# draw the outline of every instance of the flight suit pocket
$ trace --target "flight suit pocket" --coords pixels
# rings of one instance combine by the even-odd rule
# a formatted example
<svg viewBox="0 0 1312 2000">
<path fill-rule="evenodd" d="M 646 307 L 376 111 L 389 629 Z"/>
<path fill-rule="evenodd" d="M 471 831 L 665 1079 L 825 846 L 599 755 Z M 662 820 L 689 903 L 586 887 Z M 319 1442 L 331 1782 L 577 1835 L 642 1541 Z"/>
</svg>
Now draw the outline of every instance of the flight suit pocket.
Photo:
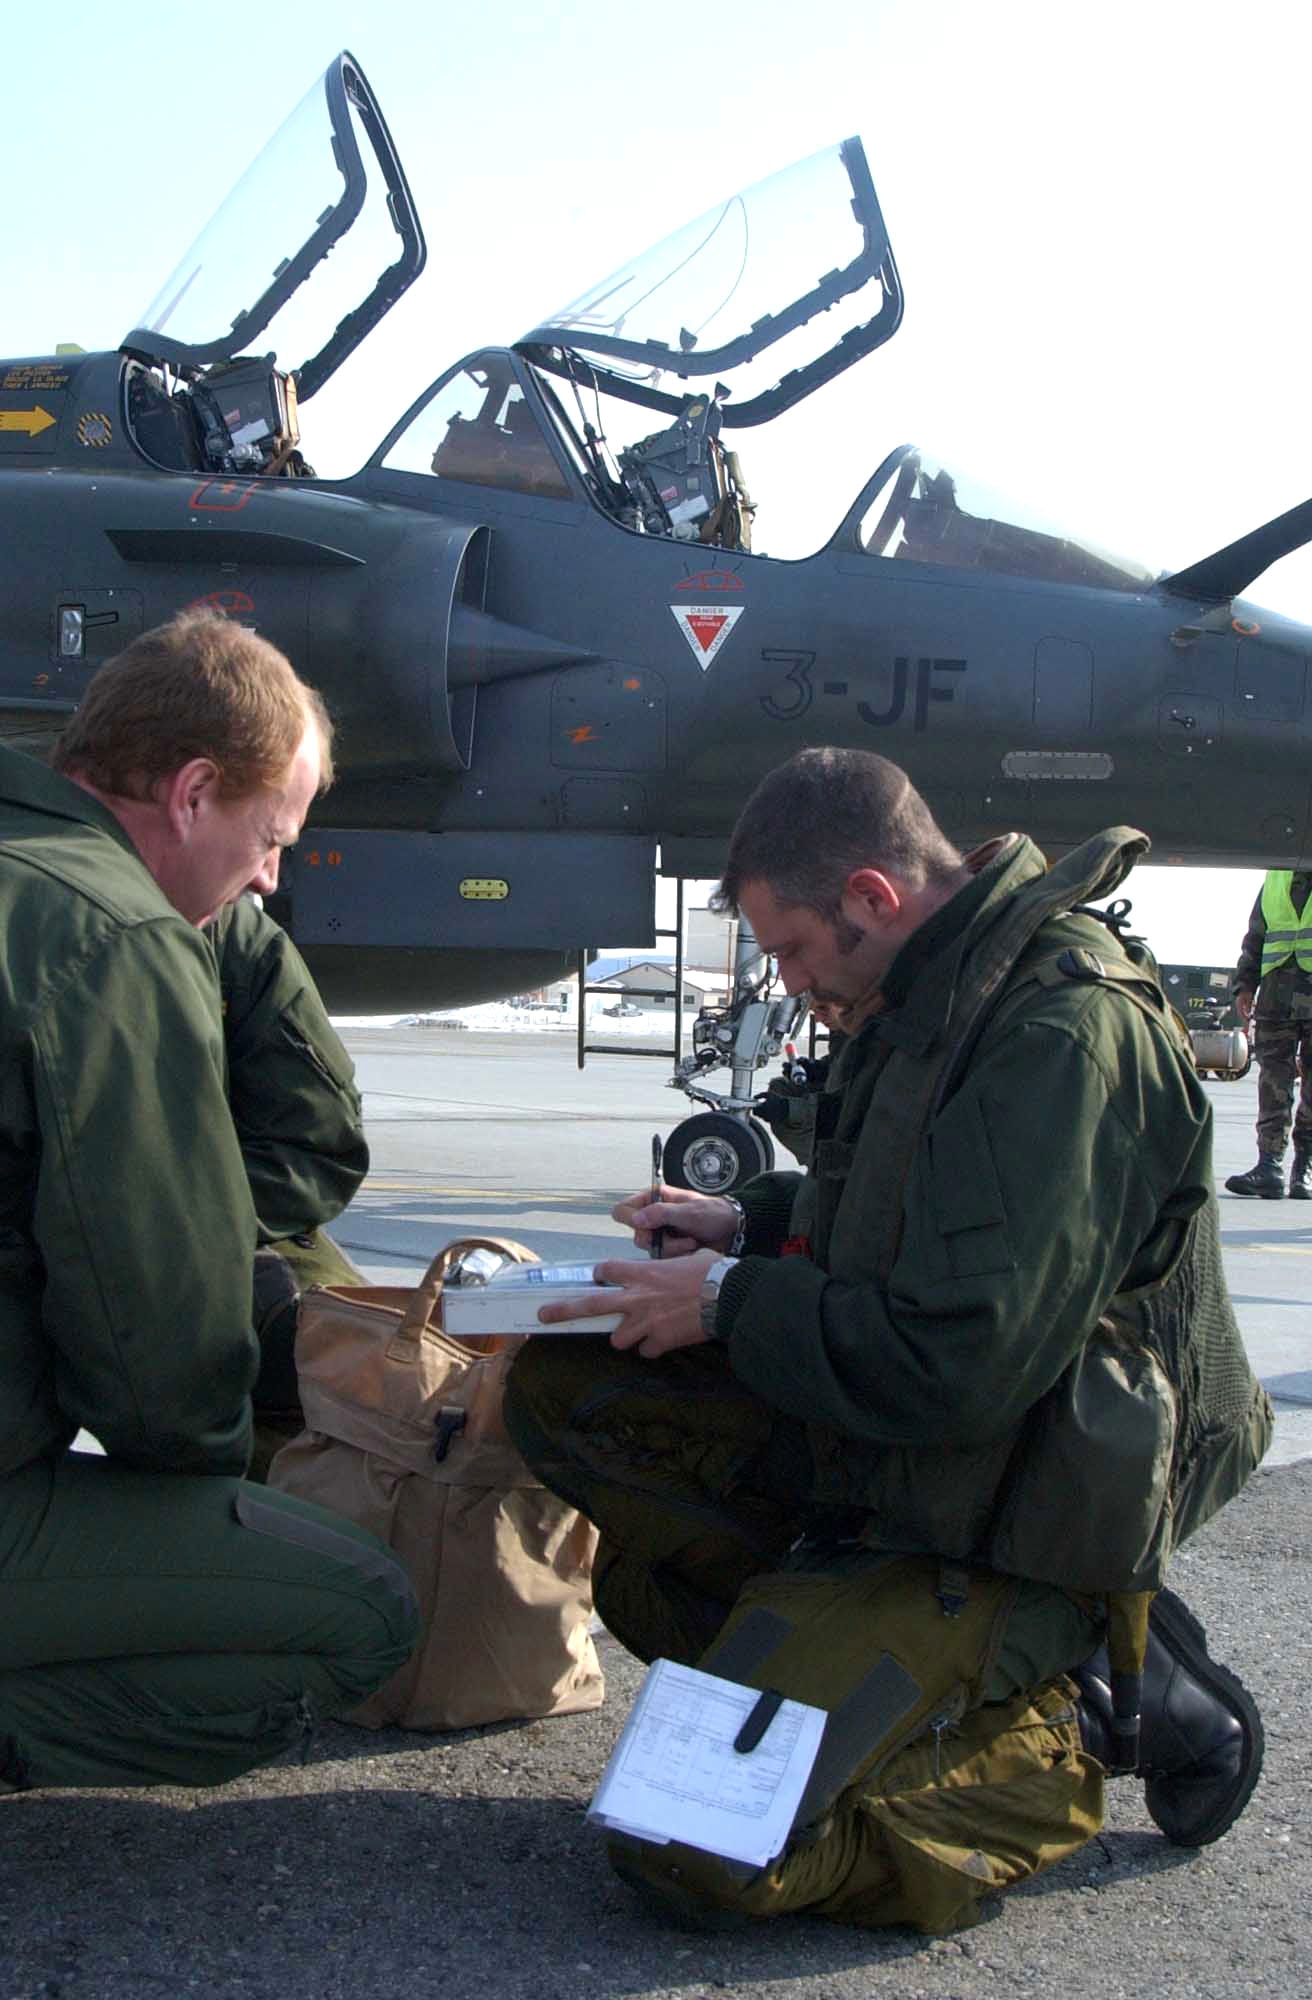
<svg viewBox="0 0 1312 2000">
<path fill-rule="evenodd" d="M 1012 1270 L 1015 1260 L 1008 1229 L 1005 1205 L 982 1112 L 975 1099 L 955 1099 L 937 1119 L 928 1137 L 930 1211 L 934 1219 L 941 1275 L 950 1278 L 963 1278 Z"/>
<path fill-rule="evenodd" d="M 344 1096 L 358 1100 L 353 1067 L 345 1050 L 336 1040 L 326 1042 L 321 1032 L 319 1011 L 305 994 L 295 993 L 281 1011 L 278 1026 L 284 1048 L 292 1053 L 294 1059 L 316 1074 Z"/>
<path fill-rule="evenodd" d="M 813 1203 L 811 1234 L 814 1254 L 818 1262 L 825 1264 L 837 1212 L 848 1182 L 856 1152 L 854 1144 L 834 1138 L 817 1141 L 813 1151 L 811 1173 Z"/>
</svg>

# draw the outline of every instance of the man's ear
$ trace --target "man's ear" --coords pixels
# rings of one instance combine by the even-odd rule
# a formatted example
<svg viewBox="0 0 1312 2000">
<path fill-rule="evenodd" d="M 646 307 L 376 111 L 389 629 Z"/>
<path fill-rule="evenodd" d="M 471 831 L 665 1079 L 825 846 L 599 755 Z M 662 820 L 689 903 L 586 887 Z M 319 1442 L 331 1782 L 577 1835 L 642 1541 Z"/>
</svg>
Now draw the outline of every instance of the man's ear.
<svg viewBox="0 0 1312 2000">
<path fill-rule="evenodd" d="M 864 867 L 854 871 L 846 881 L 844 895 L 854 897 L 865 913 L 881 924 L 898 916 L 902 909 L 903 897 L 895 882 L 886 874 L 875 868 Z"/>
<path fill-rule="evenodd" d="M 171 776 L 161 781 L 156 796 L 164 811 L 172 832 L 180 839 L 186 839 L 203 813 L 219 796 L 219 767 L 209 757 L 196 757 L 180 767 Z"/>
</svg>

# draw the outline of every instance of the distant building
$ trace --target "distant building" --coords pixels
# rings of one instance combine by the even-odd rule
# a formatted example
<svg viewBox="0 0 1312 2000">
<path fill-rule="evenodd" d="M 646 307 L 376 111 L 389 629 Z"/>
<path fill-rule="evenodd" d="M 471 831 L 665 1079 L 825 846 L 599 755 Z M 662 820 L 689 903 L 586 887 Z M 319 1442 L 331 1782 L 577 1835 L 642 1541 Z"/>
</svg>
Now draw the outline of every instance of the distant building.
<svg viewBox="0 0 1312 2000">
<path fill-rule="evenodd" d="M 643 1007 L 673 1007 L 675 1000 L 675 975 L 673 963 L 662 958 L 635 960 L 602 975 L 589 974 L 589 987 L 600 994 L 610 991 L 621 997 L 632 997 Z M 684 968 L 684 1009 L 701 1007 L 713 993 L 718 982 L 715 975 Z"/>
<path fill-rule="evenodd" d="M 587 964 L 586 979 L 589 984 L 608 979 L 613 975 L 640 965 L 660 965 L 671 969 L 675 962 L 673 953 L 636 951 L 625 953 L 614 952 L 600 956 Z"/>
</svg>

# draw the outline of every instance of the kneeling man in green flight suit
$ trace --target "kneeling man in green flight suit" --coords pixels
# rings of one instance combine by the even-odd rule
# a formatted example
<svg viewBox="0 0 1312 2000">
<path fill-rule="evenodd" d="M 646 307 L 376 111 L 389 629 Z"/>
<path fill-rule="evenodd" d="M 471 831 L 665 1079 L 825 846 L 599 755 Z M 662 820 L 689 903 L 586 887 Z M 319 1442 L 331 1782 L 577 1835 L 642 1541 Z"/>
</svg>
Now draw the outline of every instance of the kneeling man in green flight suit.
<svg viewBox="0 0 1312 2000">
<path fill-rule="evenodd" d="M 1149 843 L 1129 828 L 1105 832 L 1049 869 L 1031 841 L 1012 833 L 964 856 L 948 842 L 904 772 L 875 754 L 806 750 L 762 781 L 736 826 L 717 902 L 746 916 L 786 987 L 841 1010 L 848 1035 L 818 1098 L 809 1171 L 762 1174 L 734 1200 L 663 1188 L 617 1207 L 643 1247 L 664 1231 L 662 1257 L 599 1265 L 607 1289 L 539 1314 L 621 1313 L 608 1342 L 576 1335 L 528 1342 L 511 1370 L 506 1411 L 510 1433 L 542 1478 L 599 1524 L 595 1601 L 608 1628 L 642 1658 L 661 1656 L 822 1707 L 829 1721 L 791 1837 L 774 1863 L 751 1870 L 688 1846 L 610 1834 L 616 1870 L 673 1913 L 722 1921 L 805 1911 L 859 1924 L 947 1930 L 975 1920 L 985 1897 L 1070 1854 L 1099 1829 L 1106 1772 L 1138 1772 L 1157 1825 L 1184 1845 L 1215 1840 L 1243 1810 L 1261 1769 L 1262 1729 L 1252 1697 L 1208 1655 L 1202 1627 L 1162 1584 L 1171 1550 L 1238 1491 L 1270 1441 L 1271 1407 L 1248 1366 L 1221 1272 L 1208 1103 L 1149 963 L 1080 906 L 1111 893 Z"/>
<path fill-rule="evenodd" d="M 307 965 L 286 931 L 266 913 L 255 897 L 246 894 L 220 912 L 204 933 L 216 955 L 223 1012 L 229 1100 L 256 1212 L 260 1251 L 285 1261 L 299 1291 L 313 1285 L 363 1285 L 366 1281 L 322 1228 L 345 1210 L 368 1173 L 369 1155 L 353 1062 L 330 1020 Z"/>
<path fill-rule="evenodd" d="M 288 935 L 250 894 L 221 910 L 204 932 L 216 955 L 223 1012 L 229 1103 L 256 1213 L 257 1229 L 252 1308 L 261 1357 L 253 1389 L 254 1441 L 248 1477 L 264 1481 L 274 1453 L 304 1427 L 295 1363 L 295 1340 L 300 1294 L 311 1285 L 362 1286 L 366 1281 L 323 1228 L 346 1208 L 368 1172 L 369 1155 L 353 1064 L 330 1021 L 307 966 Z"/>
<path fill-rule="evenodd" d="M 407 1578 L 377 1540 L 330 1513 L 245 1483 L 258 1352 L 250 1318 L 256 1211 L 227 1097 L 223 1016 L 215 954 L 202 929 L 245 891 L 273 892 L 282 849 L 296 840 L 313 797 L 331 777 L 331 728 L 321 703 L 274 647 L 224 618 L 193 614 L 141 636 L 94 677 L 48 768 L 0 748 L 0 1228 L 6 1247 L 0 1263 L 0 1783 L 13 1787 L 220 1783 L 302 1741 L 318 1717 L 351 1708 L 405 1660 L 415 1637 L 415 1609 Z M 104 1458 L 69 1450 L 81 1426 L 101 1442 Z"/>
</svg>

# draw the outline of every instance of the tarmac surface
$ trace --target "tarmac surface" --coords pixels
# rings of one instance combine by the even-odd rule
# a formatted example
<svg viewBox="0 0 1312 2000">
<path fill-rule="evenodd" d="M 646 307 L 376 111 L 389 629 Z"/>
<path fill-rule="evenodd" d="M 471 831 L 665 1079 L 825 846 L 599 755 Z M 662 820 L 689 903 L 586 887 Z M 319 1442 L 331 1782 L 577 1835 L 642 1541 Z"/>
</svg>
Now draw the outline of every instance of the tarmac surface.
<svg viewBox="0 0 1312 2000">
<path fill-rule="evenodd" d="M 673 2000 L 742 1992 L 770 2000 L 976 2000 L 976 1996 L 1303 1995 L 1312 1981 L 1312 1756 L 1306 1724 L 1312 1551 L 1312 1205 L 1221 1198 L 1227 1269 L 1253 1362 L 1278 1402 L 1278 1445 L 1243 1495 L 1177 1558 L 1171 1580 L 1207 1625 L 1212 1647 L 1258 1694 L 1268 1735 L 1265 1774 L 1244 1817 L 1220 1843 L 1199 1853 L 1170 1847 L 1151 1825 L 1136 1780 L 1112 1784 L 1105 1831 L 1062 1867 L 998 1901 L 978 1928 L 945 1941 L 791 1919 L 736 1934 L 684 1934 L 645 1912 L 611 1874 L 584 1810 L 643 1670 L 606 1634 L 599 1641 L 609 1685 L 605 1707 L 588 1715 L 436 1736 L 327 1726 L 304 1765 L 277 1765 L 223 1789 L 34 1793 L 0 1798 L 0 2000 L 123 2000 L 191 1992 L 211 2000 L 437 2000 L 576 2000 L 583 1994 Z M 371 1279 L 409 1283 L 449 1236 L 493 1229 L 513 1234 L 553 1261 L 617 1254 L 626 1240 L 606 1211 L 649 1177 L 651 1132 L 667 1134 L 690 1107 L 664 1086 L 665 1062 L 594 1057 L 580 1078 L 569 1038 L 370 1028 L 348 1033 L 366 1096 L 375 1170 L 334 1233 Z M 1209 1083 L 1217 1113 L 1217 1179 L 1252 1164 L 1255 1086 Z"/>
</svg>

